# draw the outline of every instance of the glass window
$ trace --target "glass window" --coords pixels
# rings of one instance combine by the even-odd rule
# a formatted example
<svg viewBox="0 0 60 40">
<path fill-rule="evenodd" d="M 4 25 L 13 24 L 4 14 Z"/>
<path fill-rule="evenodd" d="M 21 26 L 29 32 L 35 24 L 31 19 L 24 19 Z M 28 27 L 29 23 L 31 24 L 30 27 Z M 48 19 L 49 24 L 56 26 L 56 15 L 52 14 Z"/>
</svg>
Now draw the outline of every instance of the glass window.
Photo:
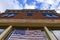
<svg viewBox="0 0 60 40">
<path fill-rule="evenodd" d="M 16 16 L 16 14 L 10 14 L 6 17 L 12 17 Z"/>
<path fill-rule="evenodd" d="M 9 14 L 4 14 L 0 17 L 7 17 L 8 15 Z"/>
<path fill-rule="evenodd" d="M 54 18 L 58 18 L 58 16 L 54 15 L 51 16 Z"/>
<path fill-rule="evenodd" d="M 6 14 L 4 14 L 0 17 L 12 17 L 16 16 L 16 14 L 10 13 Z"/>
<path fill-rule="evenodd" d="M 27 13 L 27 16 L 32 16 L 32 13 Z"/>
<path fill-rule="evenodd" d="M 53 17 L 51 15 L 47 14 L 43 14 L 44 17 Z"/>
<path fill-rule="evenodd" d="M 43 32 L 40 30 L 14 30 L 11 34 L 9 38 L 6 39 L 9 40 L 14 40 L 12 39 L 17 40 L 47 40 L 45 36 L 44 32 Z"/>
<path fill-rule="evenodd" d="M 0 35 L 4 30 L 5 29 L 0 29 Z"/>
<path fill-rule="evenodd" d="M 60 40 L 60 30 L 56 30 L 52 31 L 57 38 L 59 40 Z"/>
<path fill-rule="evenodd" d="M 51 18 L 57 18 L 59 17 L 53 14 L 43 14 L 44 17 Z"/>
<path fill-rule="evenodd" d="M 18 34 L 25 35 L 25 30 L 14 30 L 13 34 Z"/>
</svg>

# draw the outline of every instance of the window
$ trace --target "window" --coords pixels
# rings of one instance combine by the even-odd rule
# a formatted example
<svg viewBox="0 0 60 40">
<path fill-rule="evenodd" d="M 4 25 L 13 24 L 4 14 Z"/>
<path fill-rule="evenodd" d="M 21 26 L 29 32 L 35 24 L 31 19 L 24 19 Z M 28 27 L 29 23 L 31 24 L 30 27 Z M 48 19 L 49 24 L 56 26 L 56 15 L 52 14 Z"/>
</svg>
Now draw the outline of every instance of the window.
<svg viewBox="0 0 60 40">
<path fill-rule="evenodd" d="M 53 34 L 57 37 L 58 40 L 60 40 L 60 30 L 52 30 Z"/>
<path fill-rule="evenodd" d="M 4 14 L 0 17 L 12 17 L 16 16 L 16 14 L 10 13 L 6 14 Z"/>
<path fill-rule="evenodd" d="M 32 16 L 32 13 L 27 13 L 27 16 Z"/>
<path fill-rule="evenodd" d="M 43 14 L 44 17 L 51 18 L 57 18 L 59 17 L 53 14 Z"/>
<path fill-rule="evenodd" d="M 17 14 L 10 14 L 6 17 L 13 17 Z"/>
<path fill-rule="evenodd" d="M 9 14 L 4 14 L 0 17 L 7 17 L 8 15 Z"/>
<path fill-rule="evenodd" d="M 47 40 L 47 37 L 44 35 L 46 35 L 44 31 L 38 30 L 15 30 L 10 34 L 12 35 L 8 35 L 10 36 L 6 39 L 9 40 Z"/>
<path fill-rule="evenodd" d="M 14 29 L 13 34 L 18 34 L 25 35 L 25 30 L 15 30 Z"/>
<path fill-rule="evenodd" d="M 0 29 L 0 35 L 4 30 L 5 29 Z"/>
</svg>

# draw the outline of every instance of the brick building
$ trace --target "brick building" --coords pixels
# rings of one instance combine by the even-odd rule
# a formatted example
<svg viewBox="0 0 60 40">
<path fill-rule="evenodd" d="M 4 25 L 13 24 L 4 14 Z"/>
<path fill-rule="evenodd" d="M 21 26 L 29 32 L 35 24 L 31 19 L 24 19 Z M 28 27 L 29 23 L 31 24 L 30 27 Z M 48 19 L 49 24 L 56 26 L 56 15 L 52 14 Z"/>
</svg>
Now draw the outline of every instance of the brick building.
<svg viewBox="0 0 60 40">
<path fill-rule="evenodd" d="M 5 40 L 6 38 L 12 31 L 16 29 L 20 29 L 20 30 L 23 29 L 23 30 L 41 30 L 43 31 L 46 32 L 45 34 L 47 34 L 47 37 L 46 37 L 48 40 L 58 40 L 59 38 L 56 37 L 53 33 L 50 33 L 50 31 L 49 30 L 60 30 L 60 14 L 57 13 L 56 12 L 55 10 L 36 10 L 36 9 L 35 10 L 34 9 L 23 9 L 23 10 L 6 10 L 4 13 L 0 14 L 0 28 L 4 29 L 5 31 L 1 33 L 1 38 L 0 38 L 1 40 Z M 12 40 L 13 38 L 8 40 Z M 26 40 L 29 40 L 29 39 L 26 39 Z M 22 38 L 21 40 L 23 40 Z M 43 40 L 42 38 L 41 40 Z M 45 38 L 44 40 L 46 40 Z M 7 34 L 5 35 L 5 34 Z M 53 36 L 51 37 L 51 36 Z M 52 37 L 54 37 L 52 38 Z M 8 26 L 9 26 L 9 27 Z M 8 28 L 7 27 L 8 27 Z M 15 40 L 15 39 L 14 39 Z M 20 39 L 19 39 L 20 40 Z M 33 39 L 32 39 L 33 40 Z M 37 39 L 36 39 L 37 40 Z M 40 39 L 39 39 L 40 40 Z"/>
</svg>

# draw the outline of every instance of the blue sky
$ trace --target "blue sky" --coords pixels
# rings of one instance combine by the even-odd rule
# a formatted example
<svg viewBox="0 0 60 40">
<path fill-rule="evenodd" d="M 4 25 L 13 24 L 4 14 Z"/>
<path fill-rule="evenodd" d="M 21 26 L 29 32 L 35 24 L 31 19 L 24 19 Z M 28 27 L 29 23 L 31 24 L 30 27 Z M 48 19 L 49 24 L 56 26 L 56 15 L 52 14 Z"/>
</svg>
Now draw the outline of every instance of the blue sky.
<svg viewBox="0 0 60 40">
<path fill-rule="evenodd" d="M 33 9 L 46 10 L 54 10 L 52 9 L 56 10 L 56 11 L 60 9 L 60 0 L 0 0 L 0 11 L 3 12 L 7 9 Z M 58 11 L 58 12 L 59 12 L 60 11 Z"/>
</svg>

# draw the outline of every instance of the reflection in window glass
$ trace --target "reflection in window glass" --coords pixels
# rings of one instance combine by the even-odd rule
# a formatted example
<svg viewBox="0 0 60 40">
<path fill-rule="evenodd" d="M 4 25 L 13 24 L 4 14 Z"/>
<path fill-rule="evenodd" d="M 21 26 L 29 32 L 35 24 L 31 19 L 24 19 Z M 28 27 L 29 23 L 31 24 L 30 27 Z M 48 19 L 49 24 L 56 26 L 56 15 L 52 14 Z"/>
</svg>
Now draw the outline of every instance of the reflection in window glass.
<svg viewBox="0 0 60 40">
<path fill-rule="evenodd" d="M 9 40 L 46 40 L 45 33 L 40 30 L 14 30 L 8 39 Z"/>
<path fill-rule="evenodd" d="M 16 14 L 10 13 L 6 14 L 5 14 L 0 17 L 12 17 L 16 16 Z"/>
<path fill-rule="evenodd" d="M 9 14 L 8 17 L 12 17 L 16 16 L 16 14 Z"/>
<path fill-rule="evenodd" d="M 5 29 L 0 29 L 0 35 L 4 30 Z"/>
<path fill-rule="evenodd" d="M 44 17 L 51 18 L 57 18 L 59 17 L 54 14 L 43 14 Z"/>
<path fill-rule="evenodd" d="M 42 32 L 46 40 L 48 40 L 48 38 L 45 32 L 43 30 Z"/>
<path fill-rule="evenodd" d="M 60 30 L 55 30 L 53 31 L 54 35 L 59 39 L 57 40 L 60 40 Z"/>
</svg>

